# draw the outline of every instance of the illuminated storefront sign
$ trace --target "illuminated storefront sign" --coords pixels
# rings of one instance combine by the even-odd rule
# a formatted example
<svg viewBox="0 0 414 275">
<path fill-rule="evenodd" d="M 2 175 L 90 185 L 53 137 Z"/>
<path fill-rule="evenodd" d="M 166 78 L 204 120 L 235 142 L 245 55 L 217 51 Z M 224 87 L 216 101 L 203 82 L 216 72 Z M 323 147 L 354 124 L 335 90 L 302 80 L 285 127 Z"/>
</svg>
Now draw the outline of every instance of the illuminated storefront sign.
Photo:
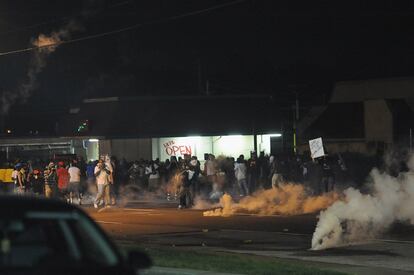
<svg viewBox="0 0 414 275">
<path fill-rule="evenodd" d="M 171 140 L 166 143 L 163 144 L 163 145 L 165 149 L 165 153 L 169 156 L 177 156 L 192 155 L 193 150 L 191 145 L 179 145 L 173 140 Z"/>
<path fill-rule="evenodd" d="M 250 152 L 255 150 L 253 135 L 229 135 L 227 136 L 201 136 L 179 137 L 157 138 L 152 138 L 152 151 L 154 159 L 159 158 L 160 160 L 164 160 L 168 159 L 172 156 L 179 157 L 183 157 L 186 155 L 196 156 L 200 160 L 204 160 L 204 154 L 213 154 L 217 156 L 235 157 L 236 158 L 242 154 L 248 159 L 250 156 Z M 260 153 L 262 150 L 266 154 L 271 154 L 271 138 L 278 138 L 282 136 L 279 134 L 257 135 L 257 149 Z"/>
</svg>

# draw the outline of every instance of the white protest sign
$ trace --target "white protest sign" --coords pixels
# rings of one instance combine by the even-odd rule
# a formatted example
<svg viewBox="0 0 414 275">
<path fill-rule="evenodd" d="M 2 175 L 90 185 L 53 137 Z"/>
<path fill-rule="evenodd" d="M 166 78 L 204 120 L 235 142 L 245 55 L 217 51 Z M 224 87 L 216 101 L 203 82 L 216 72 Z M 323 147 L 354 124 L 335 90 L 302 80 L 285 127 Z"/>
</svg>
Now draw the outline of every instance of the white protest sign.
<svg viewBox="0 0 414 275">
<path fill-rule="evenodd" d="M 311 153 L 311 156 L 313 159 L 321 157 L 325 155 L 323 145 L 322 138 L 315 138 L 317 139 L 309 140 L 309 144 Z"/>
</svg>

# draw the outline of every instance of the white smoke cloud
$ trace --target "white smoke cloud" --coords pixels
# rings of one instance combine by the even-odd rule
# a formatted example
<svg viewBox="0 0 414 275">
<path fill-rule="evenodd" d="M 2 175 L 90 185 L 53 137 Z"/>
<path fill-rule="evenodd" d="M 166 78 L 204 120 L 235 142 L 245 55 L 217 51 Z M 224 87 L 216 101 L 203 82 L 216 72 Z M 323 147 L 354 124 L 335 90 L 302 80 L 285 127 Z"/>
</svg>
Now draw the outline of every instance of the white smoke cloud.
<svg viewBox="0 0 414 275">
<path fill-rule="evenodd" d="M 375 169 L 371 172 L 370 176 L 372 180 L 372 192 L 369 194 L 363 194 L 358 190 L 351 188 L 344 191 L 345 197 L 344 201 L 338 201 L 327 209 L 321 212 L 317 226 L 312 239 L 312 249 L 317 250 L 356 243 L 380 236 L 396 221 L 414 223 L 414 156 L 412 156 L 408 162 L 409 172 L 405 173 L 401 173 L 398 177 L 393 177 L 385 173 L 382 173 Z"/>
</svg>

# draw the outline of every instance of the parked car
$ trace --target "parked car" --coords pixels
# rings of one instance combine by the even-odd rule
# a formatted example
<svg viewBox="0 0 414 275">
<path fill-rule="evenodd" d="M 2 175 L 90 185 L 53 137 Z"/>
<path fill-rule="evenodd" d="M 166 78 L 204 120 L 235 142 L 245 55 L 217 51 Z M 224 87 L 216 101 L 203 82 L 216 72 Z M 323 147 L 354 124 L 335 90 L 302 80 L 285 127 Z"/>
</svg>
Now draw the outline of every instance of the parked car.
<svg viewBox="0 0 414 275">
<path fill-rule="evenodd" d="M 117 248 L 95 222 L 80 209 L 74 206 L 55 200 L 21 196 L 0 196 L 0 274 L 86 274 L 90 275 L 95 274 L 103 275 L 108 274 L 137 274 L 139 269 L 148 268 L 151 264 L 150 258 L 144 253 L 138 251 L 130 252 L 127 256 L 123 256 Z"/>
</svg>

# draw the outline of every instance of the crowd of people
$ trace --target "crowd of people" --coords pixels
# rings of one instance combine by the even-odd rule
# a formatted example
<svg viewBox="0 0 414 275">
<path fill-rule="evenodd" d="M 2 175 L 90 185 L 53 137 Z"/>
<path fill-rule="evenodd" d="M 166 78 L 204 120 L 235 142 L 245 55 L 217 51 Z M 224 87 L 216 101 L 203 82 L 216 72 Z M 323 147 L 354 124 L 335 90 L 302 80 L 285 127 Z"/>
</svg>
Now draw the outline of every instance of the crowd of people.
<svg viewBox="0 0 414 275">
<path fill-rule="evenodd" d="M 194 199 L 198 196 L 211 201 L 218 201 L 223 194 L 228 193 L 239 197 L 248 196 L 259 189 L 275 188 L 280 184 L 286 181 L 310 185 L 316 193 L 334 191 L 336 181 L 341 180 L 345 177 L 347 168 L 340 155 L 325 157 L 316 160 L 300 155 L 283 154 L 267 156 L 262 152 L 258 155 L 253 151 L 247 160 L 243 154 L 237 158 L 220 156 L 216 157 L 212 154 L 206 154 L 202 163 L 195 156 L 185 155 L 181 157 L 173 156 L 162 162 L 158 159 L 150 161 L 141 159 L 130 163 L 123 159 L 118 161 L 115 157 L 103 156 L 97 161 L 87 163 L 81 158 L 48 162 L 36 161 L 18 162 L 14 164 L 11 178 L 14 184 L 4 184 L 4 191 L 20 194 L 28 193 L 49 198 L 60 198 L 70 203 L 82 203 L 86 194 L 94 194 L 93 202 L 94 207 L 115 205 L 120 195 L 119 189 L 125 186 L 135 186 L 138 193 L 155 193 L 160 194 L 170 200 L 178 200 L 179 208 L 191 207 L 194 203 Z"/>
<path fill-rule="evenodd" d="M 164 163 L 157 165 L 165 175 L 165 181 L 179 188 L 175 189 L 179 198 L 179 208 L 191 207 L 195 197 L 199 196 L 210 201 L 218 201 L 224 193 L 242 197 L 249 195 L 260 189 L 276 188 L 285 182 L 290 182 L 300 184 L 306 184 L 313 193 L 319 193 L 334 191 L 336 181 L 345 182 L 347 175 L 347 168 L 341 155 L 327 156 L 314 160 L 303 155 L 284 154 L 267 156 L 262 151 L 259 156 L 253 151 L 247 160 L 243 154 L 237 158 L 220 156 L 216 158 L 213 154 L 206 154 L 203 167 L 195 156 L 185 156 L 181 158 L 172 157 Z"/>
<path fill-rule="evenodd" d="M 59 198 L 71 203 L 76 203 L 81 204 L 85 195 L 88 194 L 91 186 L 96 186 L 96 197 L 93 203 L 96 209 L 101 204 L 108 206 L 116 204 L 116 197 L 112 187 L 114 180 L 114 164 L 108 156 L 103 156 L 97 161 L 86 164 L 82 158 L 46 162 L 40 160 L 23 162 L 18 160 L 13 164 L 9 163 L 4 165 L 6 169 L 1 169 L 5 175 L 10 170 L 10 176 L 4 176 L 2 181 L 2 191 L 9 193 L 13 193 L 21 195 L 26 194 L 31 194 L 37 196 L 43 196 L 47 198 Z"/>
</svg>

